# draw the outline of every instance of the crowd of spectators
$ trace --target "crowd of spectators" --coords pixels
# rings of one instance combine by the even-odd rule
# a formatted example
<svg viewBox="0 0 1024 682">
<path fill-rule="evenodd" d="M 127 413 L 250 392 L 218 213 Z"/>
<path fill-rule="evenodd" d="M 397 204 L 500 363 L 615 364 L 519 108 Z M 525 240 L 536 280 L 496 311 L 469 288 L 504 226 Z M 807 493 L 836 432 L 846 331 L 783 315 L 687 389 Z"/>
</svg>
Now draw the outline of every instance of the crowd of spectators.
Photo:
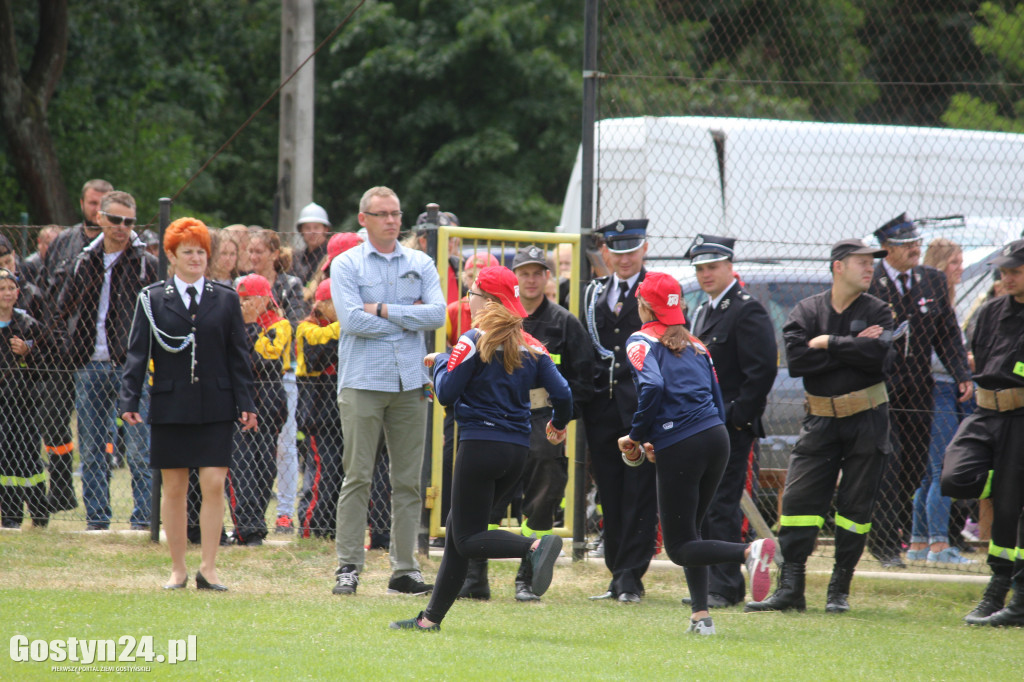
<svg viewBox="0 0 1024 682">
<path fill-rule="evenodd" d="M 270 532 L 335 539 L 339 562 L 334 593 L 353 594 L 358 586 L 368 524 L 373 528 L 370 546 L 390 548 L 392 592 L 429 593 L 414 552 L 423 502 L 421 486 L 430 377 L 421 364 L 428 334 L 445 324 L 450 348 L 473 326 L 470 296 L 476 273 L 504 256 L 485 249 L 464 257 L 459 239 L 450 240 L 446 297 L 428 249 L 427 221 L 458 226 L 454 213 L 422 214 L 403 242 L 401 202 L 392 189 L 369 189 L 357 207 L 361 233 L 334 233 L 326 210 L 314 202 L 303 208 L 294 229 L 302 246 L 293 252 L 279 231 L 240 224 L 212 230 L 207 278 L 238 290 L 249 339 L 260 430 L 236 433 L 226 493 L 235 529 L 222 542 L 259 546 Z M 49 225 L 37 233 L 37 251 L 19 260 L 10 241 L 0 235 L 0 366 L 4 374 L 2 526 L 18 528 L 26 517 L 44 526 L 52 512 L 76 509 L 74 450 L 76 441 L 86 530 L 107 530 L 114 519 L 110 497 L 111 468 L 122 458 L 131 473 L 131 529 L 148 530 L 151 514 L 148 407 L 152 386 L 144 386 L 139 407 L 142 424 L 118 423 L 116 401 L 138 292 L 158 280 L 159 236 L 137 226 L 135 199 L 103 180 L 89 180 L 79 197 L 83 221 L 66 229 Z M 902 215 L 878 231 L 890 255 L 876 266 L 870 292 L 890 305 L 896 327 L 908 319 L 902 350 L 886 367 L 895 454 L 887 460 L 870 549 L 886 567 L 903 567 L 905 559 L 952 565 L 970 562 L 939 486 L 944 448 L 971 405 L 971 359 L 951 303 L 963 258 L 958 244 L 939 239 L 920 266 L 921 242 L 913 222 Z M 644 277 L 645 221 L 620 221 L 604 228 L 603 264 L 609 272 L 590 299 L 590 318 L 574 319 L 564 311 L 573 261 L 572 248 L 525 247 L 512 266 L 529 307 L 525 328 L 551 351 L 574 392 L 574 417 L 583 419 L 605 517 L 605 555 L 612 577 L 606 596 L 636 602 L 644 593 L 642 578 L 656 545 L 653 470 L 620 468 L 616 444 L 636 407 L 623 350 L 626 338 L 637 329 L 635 291 Z M 762 363 L 764 379 L 755 394 L 725 393 L 733 447 L 725 500 L 705 533 L 739 542 L 738 500 L 755 460 L 765 391 L 774 376 L 773 362 Z M 496 516 L 511 504 L 526 535 L 551 534 L 565 485 L 564 447 L 548 446 L 538 431 L 528 475 Z M 732 240 L 700 236 L 692 257 L 707 252 L 697 272 L 709 304 L 690 322 L 719 365 L 716 346 L 725 342 L 710 332 L 716 311 L 747 306 L 751 296 L 733 283 Z M 712 606 L 735 604 L 743 597 L 741 581 L 732 573 L 713 583 Z M 489 597 L 485 566 L 469 571 L 481 584 L 464 586 L 463 596 Z M 774 358 L 773 330 L 765 317 L 759 348 Z M 520 572 L 516 593 L 530 600 L 530 575 Z M 445 449 L 452 452 L 454 418 L 446 419 Z M 718 375 L 728 383 L 735 372 L 723 357 Z M 266 523 L 276 487 L 275 522 Z M 450 489 L 444 488 L 441 504 L 448 509 Z M 544 413 L 543 396 L 533 406 Z"/>
</svg>

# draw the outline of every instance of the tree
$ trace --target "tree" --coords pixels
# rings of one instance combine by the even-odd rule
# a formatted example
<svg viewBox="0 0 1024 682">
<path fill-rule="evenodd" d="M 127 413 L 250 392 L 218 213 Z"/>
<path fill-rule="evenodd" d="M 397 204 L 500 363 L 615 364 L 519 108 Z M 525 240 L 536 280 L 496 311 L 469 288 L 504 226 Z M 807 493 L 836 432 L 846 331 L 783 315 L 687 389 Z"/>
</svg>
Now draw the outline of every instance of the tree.
<svg viewBox="0 0 1024 682">
<path fill-rule="evenodd" d="M 64 67 L 67 49 L 68 9 L 66 0 L 38 0 L 38 29 L 30 65 L 23 75 L 17 46 L 15 20 L 9 0 L 0 0 L 0 119 L 20 185 L 23 189 L 32 214 L 41 222 L 70 224 L 74 210 L 63 182 L 60 166 L 47 118 L 48 108 Z"/>
<path fill-rule="evenodd" d="M 987 100 L 982 96 L 962 91 L 953 97 L 941 121 L 952 127 L 1019 133 L 1024 133 L 1024 97 L 1019 86 L 1011 87 L 1003 84 L 1010 83 L 1020 83 L 1024 75 L 1024 4 L 1018 4 L 1013 11 L 1007 11 L 993 3 L 983 3 L 977 14 L 985 22 L 973 28 L 971 32 L 975 42 L 983 53 L 991 57 L 997 63 L 992 86 L 988 93 L 994 100 Z"/>
</svg>

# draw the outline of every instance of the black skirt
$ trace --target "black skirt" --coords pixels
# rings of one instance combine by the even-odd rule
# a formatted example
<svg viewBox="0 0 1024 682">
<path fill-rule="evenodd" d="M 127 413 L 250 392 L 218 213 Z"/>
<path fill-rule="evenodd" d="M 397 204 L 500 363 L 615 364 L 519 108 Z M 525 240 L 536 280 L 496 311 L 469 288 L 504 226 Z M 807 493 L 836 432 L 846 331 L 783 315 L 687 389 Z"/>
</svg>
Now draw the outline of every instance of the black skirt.
<svg viewBox="0 0 1024 682">
<path fill-rule="evenodd" d="M 198 424 L 151 424 L 150 467 L 156 469 L 214 467 L 231 467 L 232 439 L 235 427 L 234 421 Z"/>
</svg>

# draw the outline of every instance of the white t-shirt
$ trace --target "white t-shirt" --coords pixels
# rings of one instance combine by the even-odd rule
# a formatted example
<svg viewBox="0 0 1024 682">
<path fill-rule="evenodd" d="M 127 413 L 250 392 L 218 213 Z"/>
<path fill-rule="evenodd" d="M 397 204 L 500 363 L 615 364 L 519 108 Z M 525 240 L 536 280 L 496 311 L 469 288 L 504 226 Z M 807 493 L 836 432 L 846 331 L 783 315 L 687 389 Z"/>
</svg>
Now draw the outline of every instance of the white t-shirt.
<svg viewBox="0 0 1024 682">
<path fill-rule="evenodd" d="M 97 331 L 94 352 L 91 358 L 92 361 L 110 361 L 106 330 L 106 317 L 109 310 L 111 287 L 111 270 L 117 259 L 122 255 L 123 251 L 113 253 L 104 253 L 103 257 L 104 273 L 103 283 L 100 294 L 96 325 Z"/>
</svg>

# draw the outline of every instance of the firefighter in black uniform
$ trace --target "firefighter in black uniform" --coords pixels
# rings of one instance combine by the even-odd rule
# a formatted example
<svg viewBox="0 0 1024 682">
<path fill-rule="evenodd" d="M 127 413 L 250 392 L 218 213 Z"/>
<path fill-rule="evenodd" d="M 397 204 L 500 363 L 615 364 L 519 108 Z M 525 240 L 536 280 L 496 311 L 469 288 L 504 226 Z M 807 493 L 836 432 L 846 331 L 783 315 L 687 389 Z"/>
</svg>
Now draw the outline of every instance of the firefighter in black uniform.
<svg viewBox="0 0 1024 682">
<path fill-rule="evenodd" d="M 645 276 L 643 260 L 647 250 L 646 233 L 647 219 L 617 221 L 601 228 L 605 242 L 601 252 L 613 269 L 612 275 L 592 280 L 585 292 L 585 324 L 596 352 L 593 399 L 584 407 L 584 421 L 590 456 L 590 465 L 603 509 L 604 560 L 612 575 L 608 591 L 594 598 L 615 598 L 624 603 L 639 602 L 644 590 L 642 580 L 654 552 L 657 524 L 656 474 L 654 464 L 646 461 L 638 467 L 629 467 L 623 461 L 618 446 L 618 438 L 628 432 L 637 406 L 637 396 L 626 353 L 626 340 L 642 326 L 635 295 L 637 285 Z"/>
<path fill-rule="evenodd" d="M 883 368 L 892 343 L 892 312 L 884 302 L 866 293 L 871 280 L 873 259 L 886 254 L 857 240 L 844 240 L 833 245 L 831 253 L 833 288 L 803 300 L 792 311 L 783 329 L 789 371 L 793 377 L 803 377 L 807 412 L 789 462 L 780 518 L 779 542 L 784 561 L 777 590 L 764 601 L 747 603 L 745 611 L 804 610 L 805 564 L 827 515 L 841 472 L 836 499 L 835 564 L 827 593 L 826 612 L 835 613 L 849 611 L 848 596 L 853 573 L 865 546 L 866 534 L 871 528 L 871 516 L 886 458 L 890 455 L 888 406 Z"/>
<path fill-rule="evenodd" d="M 942 494 L 967 499 L 991 496 L 994 511 L 988 557 L 992 577 L 979 604 L 964 619 L 969 624 L 1001 626 L 1024 626 L 1024 447 L 1024 333 L 1024 240 L 1017 240 L 1006 246 L 994 265 L 999 268 L 1006 295 L 991 300 L 980 309 L 971 342 L 976 365 L 977 405 L 975 412 L 964 420 L 946 451 L 941 479 Z M 1014 598 L 1004 607 L 1005 598 L 1012 583 Z"/>
<path fill-rule="evenodd" d="M 876 265 L 869 293 L 889 304 L 894 314 L 896 327 L 907 321 L 906 331 L 895 339 L 894 363 L 887 376 L 887 386 L 890 397 L 894 456 L 888 461 L 879 496 L 884 502 L 876 511 L 870 545 L 872 553 L 886 568 L 906 568 L 901 556 L 903 536 L 909 536 L 913 493 L 920 485 L 927 461 L 934 404 L 931 360 L 933 349 L 958 385 L 961 403 L 969 400 L 974 393 L 966 356 L 945 276 L 934 268 L 919 265 L 922 239 L 913 221 L 905 213 L 875 230 L 875 236 L 889 255 Z"/>
<path fill-rule="evenodd" d="M 704 540 L 721 540 L 736 543 L 742 542 L 742 515 L 740 504 L 756 439 L 764 436 L 761 418 L 777 373 L 777 347 L 774 329 L 765 307 L 747 292 L 737 280 L 733 272 L 734 239 L 712 235 L 697 235 L 687 254 L 695 268 L 698 284 L 709 297 L 696 310 L 691 319 L 691 332 L 705 344 L 713 360 L 725 404 L 727 428 L 730 439 L 730 451 L 728 463 L 705 518 L 701 534 Z M 741 602 L 745 594 L 745 583 L 738 563 L 711 565 L 707 604 L 712 607 L 732 606 Z"/>
</svg>

